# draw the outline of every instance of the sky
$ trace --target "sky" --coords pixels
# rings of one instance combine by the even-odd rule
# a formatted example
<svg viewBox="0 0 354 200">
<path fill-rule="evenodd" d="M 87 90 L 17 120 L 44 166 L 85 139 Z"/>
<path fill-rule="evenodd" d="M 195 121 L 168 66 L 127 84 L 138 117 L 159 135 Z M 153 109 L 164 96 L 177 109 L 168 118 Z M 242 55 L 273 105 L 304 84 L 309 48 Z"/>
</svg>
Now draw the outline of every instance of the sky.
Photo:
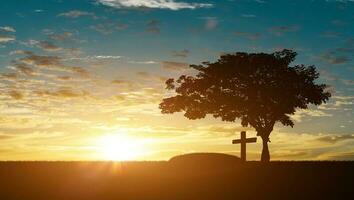
<svg viewBox="0 0 354 200">
<path fill-rule="evenodd" d="M 193 74 L 193 70 L 187 66 L 207 61 L 215 61 L 221 54 L 237 52 L 264 52 L 269 53 L 286 48 L 297 52 L 298 56 L 294 64 L 315 65 L 321 76 L 318 82 L 328 84 L 333 96 L 328 103 L 317 107 L 312 106 L 307 110 L 298 110 L 292 118 L 295 122 L 294 128 L 276 125 L 270 137 L 271 160 L 354 160 L 354 127 L 353 123 L 354 79 L 354 0 L 299 0 L 293 1 L 273 0 L 97 0 L 2 0 L 0 11 L 0 160 L 166 160 L 176 155 L 197 152 L 219 152 L 239 156 L 239 145 L 232 145 L 231 141 L 238 138 L 240 131 L 247 130 L 247 137 L 254 137 L 257 133 L 251 128 L 242 128 L 239 122 L 223 122 L 210 116 L 199 120 L 188 120 L 180 113 L 169 115 L 161 114 L 158 105 L 164 97 L 173 95 L 165 87 L 164 80 L 186 74 Z M 262 146 L 259 137 L 257 142 L 247 146 L 248 160 L 259 160 Z"/>
</svg>

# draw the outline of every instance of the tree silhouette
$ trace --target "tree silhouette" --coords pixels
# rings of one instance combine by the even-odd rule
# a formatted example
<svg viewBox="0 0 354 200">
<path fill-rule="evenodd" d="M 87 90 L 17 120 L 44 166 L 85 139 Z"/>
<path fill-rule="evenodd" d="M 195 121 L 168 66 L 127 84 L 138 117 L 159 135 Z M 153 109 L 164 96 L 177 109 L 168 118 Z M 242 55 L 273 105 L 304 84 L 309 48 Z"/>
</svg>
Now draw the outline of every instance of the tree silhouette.
<svg viewBox="0 0 354 200">
<path fill-rule="evenodd" d="M 284 50 L 272 53 L 250 53 L 238 52 L 234 54 L 229 54 L 223 55 L 214 63 L 208 62 L 204 62 L 200 65 L 189 65 L 198 72 L 195 76 L 189 75 L 182 75 L 177 80 L 169 79 L 166 81 L 167 89 L 175 91 L 175 96 L 163 99 L 159 106 L 163 113 L 167 113 L 184 112 L 184 116 L 190 119 L 197 119 L 204 118 L 207 114 L 211 114 L 216 118 L 220 118 L 224 121 L 234 122 L 236 119 L 240 119 L 242 126 L 252 126 L 257 132 L 257 136 L 261 136 L 263 143 L 263 148 L 261 157 L 261 161 L 268 162 L 270 158 L 268 147 L 269 137 L 276 122 L 279 122 L 284 125 L 293 127 L 294 123 L 289 116 L 295 113 L 296 109 L 307 109 L 309 104 L 319 105 L 326 102 L 332 94 L 324 90 L 328 86 L 324 84 L 316 84 L 315 81 L 319 76 L 319 74 L 314 66 L 306 66 L 302 64 L 291 66 L 288 65 L 295 60 L 297 53 L 291 50 Z"/>
</svg>

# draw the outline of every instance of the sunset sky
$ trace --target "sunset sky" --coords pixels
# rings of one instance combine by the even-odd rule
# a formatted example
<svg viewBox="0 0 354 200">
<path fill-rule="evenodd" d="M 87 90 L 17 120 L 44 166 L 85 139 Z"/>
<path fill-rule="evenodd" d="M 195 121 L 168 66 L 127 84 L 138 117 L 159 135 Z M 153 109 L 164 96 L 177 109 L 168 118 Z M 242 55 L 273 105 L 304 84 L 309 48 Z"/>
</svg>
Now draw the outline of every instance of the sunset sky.
<svg viewBox="0 0 354 200">
<path fill-rule="evenodd" d="M 329 84 L 332 97 L 328 104 L 297 112 L 293 117 L 295 124 L 294 129 L 277 124 L 270 138 L 270 151 L 272 160 L 347 159 L 354 160 L 354 22 L 354 0 L 298 0 L 294 1 L 248 0 L 33 0 L 2 0 L 0 11 L 0 160 L 103 160 L 108 159 L 165 160 L 175 155 L 194 152 L 218 152 L 239 155 L 239 145 L 232 145 L 230 140 L 238 138 L 240 131 L 247 130 L 248 138 L 257 135 L 252 128 L 242 128 L 239 121 L 228 123 L 209 117 L 199 120 L 187 120 L 182 113 L 163 116 L 158 108 L 161 99 L 170 95 L 163 84 L 167 78 L 194 73 L 187 65 L 216 60 L 221 54 L 241 51 L 250 52 L 272 52 L 286 48 L 298 52 L 296 63 L 316 66 L 321 75 L 319 82 Z M 259 138 L 257 143 L 247 145 L 248 159 L 259 160 L 262 146 Z"/>
</svg>

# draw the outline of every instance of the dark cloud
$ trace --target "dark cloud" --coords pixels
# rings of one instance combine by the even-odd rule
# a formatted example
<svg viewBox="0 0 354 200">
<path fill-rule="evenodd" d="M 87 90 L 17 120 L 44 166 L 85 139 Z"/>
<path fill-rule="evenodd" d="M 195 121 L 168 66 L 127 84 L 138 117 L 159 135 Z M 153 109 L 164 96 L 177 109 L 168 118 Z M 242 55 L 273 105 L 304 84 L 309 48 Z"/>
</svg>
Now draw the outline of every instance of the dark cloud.
<svg viewBox="0 0 354 200">
<path fill-rule="evenodd" d="M 246 18 L 256 18 L 256 15 L 252 14 L 242 14 L 241 17 Z"/>
<path fill-rule="evenodd" d="M 66 80 L 70 80 L 73 78 L 70 76 L 58 76 L 56 77 L 60 80 L 68 81 Z"/>
<path fill-rule="evenodd" d="M 275 26 L 270 28 L 269 31 L 271 33 L 278 36 L 281 36 L 286 33 L 291 32 L 295 32 L 299 30 L 300 28 L 300 27 L 296 25 L 293 25 L 289 26 Z"/>
<path fill-rule="evenodd" d="M 347 23 L 341 20 L 332 20 L 331 23 L 332 25 L 339 26 L 345 26 Z"/>
<path fill-rule="evenodd" d="M 217 28 L 219 22 L 217 18 L 213 17 L 206 17 L 205 20 L 206 20 L 205 22 L 204 29 L 208 31 L 208 30 L 212 30 L 216 29 L 216 26 Z"/>
<path fill-rule="evenodd" d="M 261 34 L 260 33 L 256 33 L 242 32 L 235 32 L 234 34 L 237 36 L 243 37 L 248 39 L 251 40 L 258 40 L 261 36 Z"/>
<path fill-rule="evenodd" d="M 72 37 L 73 35 L 73 33 L 69 32 L 64 32 L 60 34 L 53 34 L 49 35 L 49 38 L 53 40 L 59 41 L 63 41 L 67 39 Z"/>
<path fill-rule="evenodd" d="M 24 51 L 23 51 L 19 53 L 21 53 L 27 55 L 24 57 L 19 59 L 18 61 L 23 64 L 30 65 L 41 68 L 56 70 L 58 70 L 67 72 L 76 73 L 84 77 L 88 77 L 89 75 L 88 71 L 80 67 L 74 66 L 69 66 L 65 65 L 61 62 L 61 58 L 57 56 L 45 56 L 37 55 L 32 52 Z"/>
<path fill-rule="evenodd" d="M 146 27 L 145 31 L 148 33 L 155 34 L 159 34 L 160 32 L 160 21 L 153 19 L 154 20 L 150 20 L 146 23 Z"/>
<path fill-rule="evenodd" d="M 61 88 L 57 90 L 53 91 L 47 90 L 38 90 L 33 93 L 37 94 L 39 96 L 49 96 L 63 98 L 74 98 L 85 97 L 89 95 L 90 94 L 86 91 L 81 90 L 77 91 L 76 91 L 71 88 L 65 87 L 67 88 Z"/>
<path fill-rule="evenodd" d="M 169 70 L 178 71 L 182 71 L 188 69 L 188 66 L 190 66 L 186 63 L 179 62 L 167 61 L 162 61 L 161 63 L 163 68 Z"/>
<path fill-rule="evenodd" d="M 23 99 L 24 95 L 20 92 L 15 90 L 12 90 L 8 92 L 9 96 L 10 96 L 14 99 L 18 100 Z"/>
<path fill-rule="evenodd" d="M 9 135 L 0 134 L 0 140 L 4 140 L 13 138 L 15 136 Z"/>
<path fill-rule="evenodd" d="M 190 53 L 190 51 L 186 49 L 185 49 L 181 51 L 173 51 L 173 56 L 176 57 L 187 57 Z"/>
<path fill-rule="evenodd" d="M 49 52 L 62 50 L 62 48 L 57 46 L 50 42 L 46 41 L 39 41 L 37 44 L 38 47 L 45 51 L 49 51 Z"/>
<path fill-rule="evenodd" d="M 75 67 L 71 67 L 71 71 L 78 74 L 83 77 L 89 77 L 89 72 L 85 69 L 81 68 L 83 67 L 79 67 L 73 66 Z"/>
<path fill-rule="evenodd" d="M 335 55 L 337 54 L 330 52 L 326 52 L 328 53 L 325 53 L 319 56 L 319 58 L 320 60 L 329 64 L 334 64 L 334 65 L 347 63 L 347 62 L 351 60 L 347 57 L 343 55 Z"/>
<path fill-rule="evenodd" d="M 66 13 L 61 13 L 56 16 L 60 17 L 75 18 L 76 18 L 84 16 L 88 16 L 93 18 L 95 19 L 98 17 L 93 13 L 84 11 L 76 10 L 71 10 L 73 11 L 64 12 Z"/>
<path fill-rule="evenodd" d="M 146 78 L 151 76 L 150 73 L 142 71 L 140 72 L 135 73 L 139 76 Z"/>
<path fill-rule="evenodd" d="M 14 80 L 18 78 L 18 77 L 17 73 L 12 73 L 14 72 L 10 73 L 4 73 L 0 74 L 0 76 L 2 79 L 9 80 Z"/>
<path fill-rule="evenodd" d="M 24 63 L 18 62 L 14 62 L 11 64 L 15 67 L 16 71 L 17 71 L 22 74 L 27 75 L 27 76 L 34 75 L 35 71 L 35 70 L 28 65 Z"/>
<path fill-rule="evenodd" d="M 318 141 L 330 143 L 335 143 L 348 140 L 352 140 L 354 139 L 354 135 L 336 135 L 332 136 L 324 136 L 317 139 Z"/>
<path fill-rule="evenodd" d="M 141 71 L 136 73 L 137 75 L 138 76 L 145 80 L 152 81 L 164 82 L 169 78 L 162 76 L 158 75 L 149 73 L 150 72 Z"/>
<path fill-rule="evenodd" d="M 113 32 L 118 30 L 119 31 L 124 30 L 128 28 L 128 25 L 123 23 L 119 23 L 107 22 L 105 23 L 103 23 L 90 26 L 90 28 L 100 33 L 105 35 L 112 34 Z"/>
<path fill-rule="evenodd" d="M 330 38 L 337 38 L 341 36 L 341 34 L 337 32 L 331 31 L 326 31 L 320 35 L 323 37 Z"/>
<path fill-rule="evenodd" d="M 114 84 L 119 84 L 117 85 L 126 84 L 131 84 L 131 82 L 126 80 L 118 79 L 113 80 L 111 83 Z"/>
<path fill-rule="evenodd" d="M 347 152 L 343 153 L 338 153 L 334 155 L 329 155 L 327 156 L 327 160 L 349 160 L 347 161 L 351 160 L 350 161 L 354 160 L 354 152 Z"/>
<path fill-rule="evenodd" d="M 345 54 L 354 55 L 354 38 L 350 38 L 346 40 L 345 39 L 345 44 L 341 47 L 337 48 L 335 51 Z"/>
</svg>

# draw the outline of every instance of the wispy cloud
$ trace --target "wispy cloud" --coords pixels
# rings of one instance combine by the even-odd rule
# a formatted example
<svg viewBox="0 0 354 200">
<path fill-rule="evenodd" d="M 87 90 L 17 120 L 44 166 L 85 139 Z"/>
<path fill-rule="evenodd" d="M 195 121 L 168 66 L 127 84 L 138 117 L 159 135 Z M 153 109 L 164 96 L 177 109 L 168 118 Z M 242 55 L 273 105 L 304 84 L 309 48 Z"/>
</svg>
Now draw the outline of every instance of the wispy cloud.
<svg viewBox="0 0 354 200">
<path fill-rule="evenodd" d="M 205 30 L 211 30 L 215 29 L 218 25 L 219 24 L 219 20 L 215 17 L 211 17 L 207 16 L 209 17 L 203 17 L 199 18 L 205 20 L 204 29 Z"/>
<path fill-rule="evenodd" d="M 162 62 L 161 63 L 163 68 L 167 70 L 178 71 L 182 71 L 188 69 L 188 64 L 186 63 L 177 62 L 169 61 L 164 61 Z"/>
<path fill-rule="evenodd" d="M 320 60 L 329 64 L 334 64 L 334 65 L 347 63 L 347 62 L 351 60 L 347 57 L 343 55 L 337 55 L 331 52 L 327 52 L 327 53 L 322 54 L 317 58 Z"/>
<path fill-rule="evenodd" d="M 331 117 L 332 115 L 332 114 L 325 112 L 321 110 L 309 109 L 306 110 L 302 109 L 298 109 L 295 113 L 295 114 L 290 116 L 291 118 L 292 119 L 297 122 L 301 122 L 305 117 Z"/>
<path fill-rule="evenodd" d="M 53 34 L 49 35 L 49 38 L 53 40 L 59 41 L 63 41 L 73 36 L 73 33 L 69 32 L 62 32 L 64 33 L 57 34 Z"/>
<path fill-rule="evenodd" d="M 317 138 L 318 141 L 330 143 L 335 143 L 348 140 L 354 140 L 354 135 L 326 135 L 328 136 L 324 136 Z"/>
<path fill-rule="evenodd" d="M 261 36 L 261 34 L 259 33 L 254 33 L 246 32 L 238 31 L 234 33 L 237 37 L 238 36 L 246 38 L 250 40 L 258 40 Z"/>
<path fill-rule="evenodd" d="M 296 25 L 293 25 L 289 26 L 275 26 L 270 28 L 269 31 L 271 33 L 278 36 L 281 36 L 286 33 L 291 32 L 295 32 L 299 30 L 300 28 L 300 27 Z"/>
<path fill-rule="evenodd" d="M 0 43 L 5 43 L 16 40 L 17 39 L 13 36 L 0 35 Z"/>
<path fill-rule="evenodd" d="M 246 18 L 256 18 L 256 15 L 252 14 L 242 14 L 241 17 Z"/>
<path fill-rule="evenodd" d="M 143 8 L 164 9 L 175 10 L 186 9 L 207 8 L 214 6 L 212 5 L 214 4 L 206 3 L 193 3 L 181 2 L 173 0 L 97 0 L 98 3 L 104 5 L 116 8 Z"/>
<path fill-rule="evenodd" d="M 160 21 L 156 20 L 152 19 L 154 20 L 149 20 L 146 24 L 146 30 L 144 30 L 148 33 L 157 34 L 159 34 L 161 30 L 160 29 Z"/>
<path fill-rule="evenodd" d="M 0 26 L 0 31 L 11 32 L 16 32 L 16 31 L 13 27 L 7 26 L 2 26 L 1 28 Z"/>
<path fill-rule="evenodd" d="M 70 11 L 58 14 L 57 16 L 61 17 L 76 18 L 84 16 L 89 16 L 93 18 L 97 18 L 97 17 L 94 13 L 83 11 L 77 10 L 74 10 Z"/>
<path fill-rule="evenodd" d="M 113 55 L 94 55 L 90 56 L 78 57 L 73 57 L 62 59 L 66 61 L 71 60 L 83 60 L 81 61 L 90 60 L 97 60 L 114 59 L 121 59 L 122 57 L 123 56 Z"/>
<path fill-rule="evenodd" d="M 96 31 L 105 35 L 111 34 L 115 31 L 120 31 L 124 30 L 128 28 L 128 24 L 120 23 L 121 22 L 116 23 L 110 22 L 106 22 L 108 23 L 104 23 L 93 25 L 90 26 L 91 29 L 96 30 Z"/>
<path fill-rule="evenodd" d="M 46 41 L 42 41 L 30 40 L 28 43 L 31 45 L 37 46 L 39 48 L 45 51 L 51 52 L 58 51 L 62 50 L 62 48 L 50 42 Z"/>
<path fill-rule="evenodd" d="M 173 56 L 178 57 L 187 57 L 190 53 L 190 51 L 186 49 L 185 49 L 181 51 L 173 51 Z"/>
</svg>

